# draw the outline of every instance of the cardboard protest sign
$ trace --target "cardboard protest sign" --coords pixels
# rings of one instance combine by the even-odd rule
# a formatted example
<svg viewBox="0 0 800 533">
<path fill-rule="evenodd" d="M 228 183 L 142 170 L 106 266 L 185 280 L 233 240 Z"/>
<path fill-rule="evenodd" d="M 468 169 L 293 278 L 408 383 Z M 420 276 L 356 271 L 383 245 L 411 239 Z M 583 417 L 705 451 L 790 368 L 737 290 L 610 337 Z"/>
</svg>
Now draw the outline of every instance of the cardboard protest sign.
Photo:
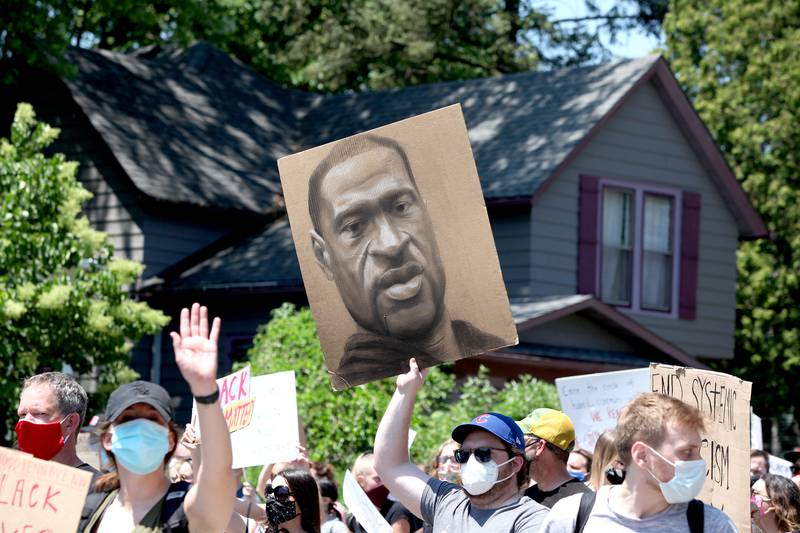
<svg viewBox="0 0 800 533">
<path fill-rule="evenodd" d="M 701 454 L 707 465 L 707 479 L 699 498 L 728 514 L 740 531 L 750 531 L 750 482 L 749 475 L 751 383 L 723 373 L 651 363 L 651 391 L 669 395 L 699 409 L 707 418 L 708 426 L 701 450 Z"/>
<path fill-rule="evenodd" d="M 231 440 L 233 456 L 233 468 L 247 467 L 294 460 L 298 453 L 297 446 L 299 442 L 299 436 L 295 376 L 293 370 L 258 376 L 250 377 L 250 396 L 253 405 L 251 421 L 247 426 L 231 433 Z"/>
<path fill-rule="evenodd" d="M 575 376 L 555 379 L 555 383 L 559 394 L 562 409 L 571 419 L 575 428 L 576 446 L 592 452 L 598 438 L 602 433 L 615 427 L 620 410 L 639 393 L 648 392 L 650 384 L 650 368 L 637 369 Z"/>
<path fill-rule="evenodd" d="M 304 283 L 334 389 L 338 390 L 408 371 L 408 357 L 413 354 L 423 368 L 517 343 L 516 329 L 510 310 L 486 209 L 460 106 L 454 105 L 282 158 L 278 161 L 287 210 Z"/>
<path fill-rule="evenodd" d="M 343 483 L 343 497 L 345 504 L 361 526 L 369 533 L 391 533 L 392 527 L 380 513 L 353 476 L 351 472 L 347 469 Z"/>
<path fill-rule="evenodd" d="M 249 365 L 240 370 L 216 380 L 220 393 L 220 404 L 230 432 L 232 433 L 249 425 L 254 411 L 254 397 L 250 396 L 251 372 Z M 197 406 L 193 401 L 193 408 L 191 420 L 199 435 L 199 429 L 196 424 L 197 416 Z"/>
<path fill-rule="evenodd" d="M 0 448 L 0 532 L 75 532 L 78 526 L 82 509 L 92 476 L 91 473 L 54 462 L 37 459 L 30 455 L 6 448 Z"/>
</svg>

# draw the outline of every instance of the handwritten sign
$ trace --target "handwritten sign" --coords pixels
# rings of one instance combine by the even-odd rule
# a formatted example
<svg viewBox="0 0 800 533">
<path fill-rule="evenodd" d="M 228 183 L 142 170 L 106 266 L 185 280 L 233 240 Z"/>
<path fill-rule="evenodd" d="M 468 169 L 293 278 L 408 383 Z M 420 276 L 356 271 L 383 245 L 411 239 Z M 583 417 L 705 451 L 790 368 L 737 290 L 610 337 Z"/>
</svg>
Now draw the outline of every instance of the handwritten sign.
<svg viewBox="0 0 800 533">
<path fill-rule="evenodd" d="M 220 402 L 226 422 L 231 433 L 246 427 L 251 423 L 254 410 L 254 398 L 250 396 L 251 378 L 251 371 L 249 365 L 240 370 L 216 380 L 220 393 Z M 194 401 L 191 419 L 199 435 L 199 429 L 197 425 L 197 407 Z"/>
<path fill-rule="evenodd" d="M 246 426 L 231 433 L 231 440 L 233 456 L 233 468 L 253 466 L 290 461 L 297 456 L 297 446 L 300 442 L 299 437 L 295 376 L 293 371 L 288 371 L 259 376 L 251 376 L 250 381 L 250 394 L 248 398 L 248 415 L 240 415 L 250 421 Z"/>
<path fill-rule="evenodd" d="M 376 507 L 372 503 L 366 494 L 357 482 L 350 471 L 346 471 L 343 483 L 343 498 L 346 506 L 367 533 L 391 533 L 392 528 Z"/>
<path fill-rule="evenodd" d="M 562 409 L 571 419 L 575 428 L 577 447 L 592 451 L 600 434 L 615 427 L 620 409 L 639 393 L 649 392 L 650 368 L 637 369 L 576 376 L 556 379 L 555 383 L 560 397 Z"/>
<path fill-rule="evenodd" d="M 54 462 L 37 459 L 27 454 L 6 448 L 0 448 L 0 531 L 7 532 L 56 533 L 69 531 L 73 532 L 77 529 L 83 504 L 88 490 L 92 475 L 88 472 Z"/>
<path fill-rule="evenodd" d="M 792 468 L 793 464 L 789 461 L 771 454 L 768 454 L 769 458 L 769 473 L 789 478 L 792 479 Z"/>
<path fill-rule="evenodd" d="M 723 373 L 651 363 L 651 391 L 669 395 L 699 409 L 706 416 L 708 428 L 700 450 L 707 467 L 707 478 L 699 498 L 728 514 L 735 523 L 739 531 L 750 531 L 749 486 L 750 412 L 751 383 Z"/>
</svg>

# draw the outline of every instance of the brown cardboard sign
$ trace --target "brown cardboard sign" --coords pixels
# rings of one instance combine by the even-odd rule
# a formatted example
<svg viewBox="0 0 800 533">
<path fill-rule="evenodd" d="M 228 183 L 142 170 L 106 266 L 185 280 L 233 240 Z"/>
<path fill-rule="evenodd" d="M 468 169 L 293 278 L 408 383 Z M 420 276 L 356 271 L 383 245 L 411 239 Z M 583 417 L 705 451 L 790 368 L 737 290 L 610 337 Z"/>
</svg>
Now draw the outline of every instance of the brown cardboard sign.
<svg viewBox="0 0 800 533">
<path fill-rule="evenodd" d="M 37 459 L 28 454 L 6 448 L 0 448 L 0 531 L 7 532 L 17 531 L 46 532 L 74 532 L 78 526 L 82 509 L 92 477 L 92 473 L 54 462 Z"/>
<path fill-rule="evenodd" d="M 338 390 L 408 371 L 408 357 L 415 356 L 423 368 L 515 344 L 517 337 L 460 104 L 454 105 L 282 158 L 278 162 L 289 219 L 306 290 L 318 330 L 333 388 Z"/>
<path fill-rule="evenodd" d="M 701 454 L 707 467 L 706 480 L 699 498 L 729 515 L 736 525 L 738 531 L 750 531 L 750 480 L 749 475 L 751 383 L 729 375 L 717 372 L 651 363 L 651 391 L 668 395 L 699 409 L 706 416 L 707 432 L 704 436 Z"/>
</svg>

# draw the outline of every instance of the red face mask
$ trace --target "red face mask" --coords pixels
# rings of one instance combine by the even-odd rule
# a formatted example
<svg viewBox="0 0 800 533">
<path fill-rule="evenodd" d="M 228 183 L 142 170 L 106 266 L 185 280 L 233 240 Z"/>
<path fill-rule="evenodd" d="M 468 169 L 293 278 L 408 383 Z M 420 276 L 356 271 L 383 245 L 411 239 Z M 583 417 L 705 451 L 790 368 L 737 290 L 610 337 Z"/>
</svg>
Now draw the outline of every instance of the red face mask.
<svg viewBox="0 0 800 533">
<path fill-rule="evenodd" d="M 365 493 L 373 504 L 380 509 L 386 502 L 388 498 L 389 494 L 389 489 L 384 485 L 382 484 L 376 487 Z"/>
<path fill-rule="evenodd" d="M 37 423 L 26 420 L 19 420 L 15 427 L 18 439 L 19 449 L 24 452 L 32 454 L 35 457 L 44 460 L 49 460 L 57 454 L 63 447 L 65 440 L 61 430 L 61 421 L 56 421 L 48 423 Z"/>
</svg>

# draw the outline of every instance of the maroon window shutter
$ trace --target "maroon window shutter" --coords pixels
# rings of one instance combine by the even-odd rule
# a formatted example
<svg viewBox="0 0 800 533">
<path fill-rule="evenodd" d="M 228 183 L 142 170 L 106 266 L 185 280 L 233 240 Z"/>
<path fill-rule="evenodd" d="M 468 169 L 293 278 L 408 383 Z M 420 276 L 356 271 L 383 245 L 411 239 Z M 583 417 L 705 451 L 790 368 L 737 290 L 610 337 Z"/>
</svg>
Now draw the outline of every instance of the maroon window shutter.
<svg viewBox="0 0 800 533">
<path fill-rule="evenodd" d="M 681 244 L 679 294 L 679 318 L 683 320 L 694 320 L 696 316 L 696 310 L 699 258 L 699 241 L 701 197 L 699 193 L 689 192 L 683 192 L 682 199 Z"/>
<path fill-rule="evenodd" d="M 588 294 L 597 295 L 597 274 L 598 236 L 599 188 L 599 178 L 592 176 L 580 176 L 579 217 L 579 245 L 578 249 L 577 290 L 578 294 Z"/>
</svg>

